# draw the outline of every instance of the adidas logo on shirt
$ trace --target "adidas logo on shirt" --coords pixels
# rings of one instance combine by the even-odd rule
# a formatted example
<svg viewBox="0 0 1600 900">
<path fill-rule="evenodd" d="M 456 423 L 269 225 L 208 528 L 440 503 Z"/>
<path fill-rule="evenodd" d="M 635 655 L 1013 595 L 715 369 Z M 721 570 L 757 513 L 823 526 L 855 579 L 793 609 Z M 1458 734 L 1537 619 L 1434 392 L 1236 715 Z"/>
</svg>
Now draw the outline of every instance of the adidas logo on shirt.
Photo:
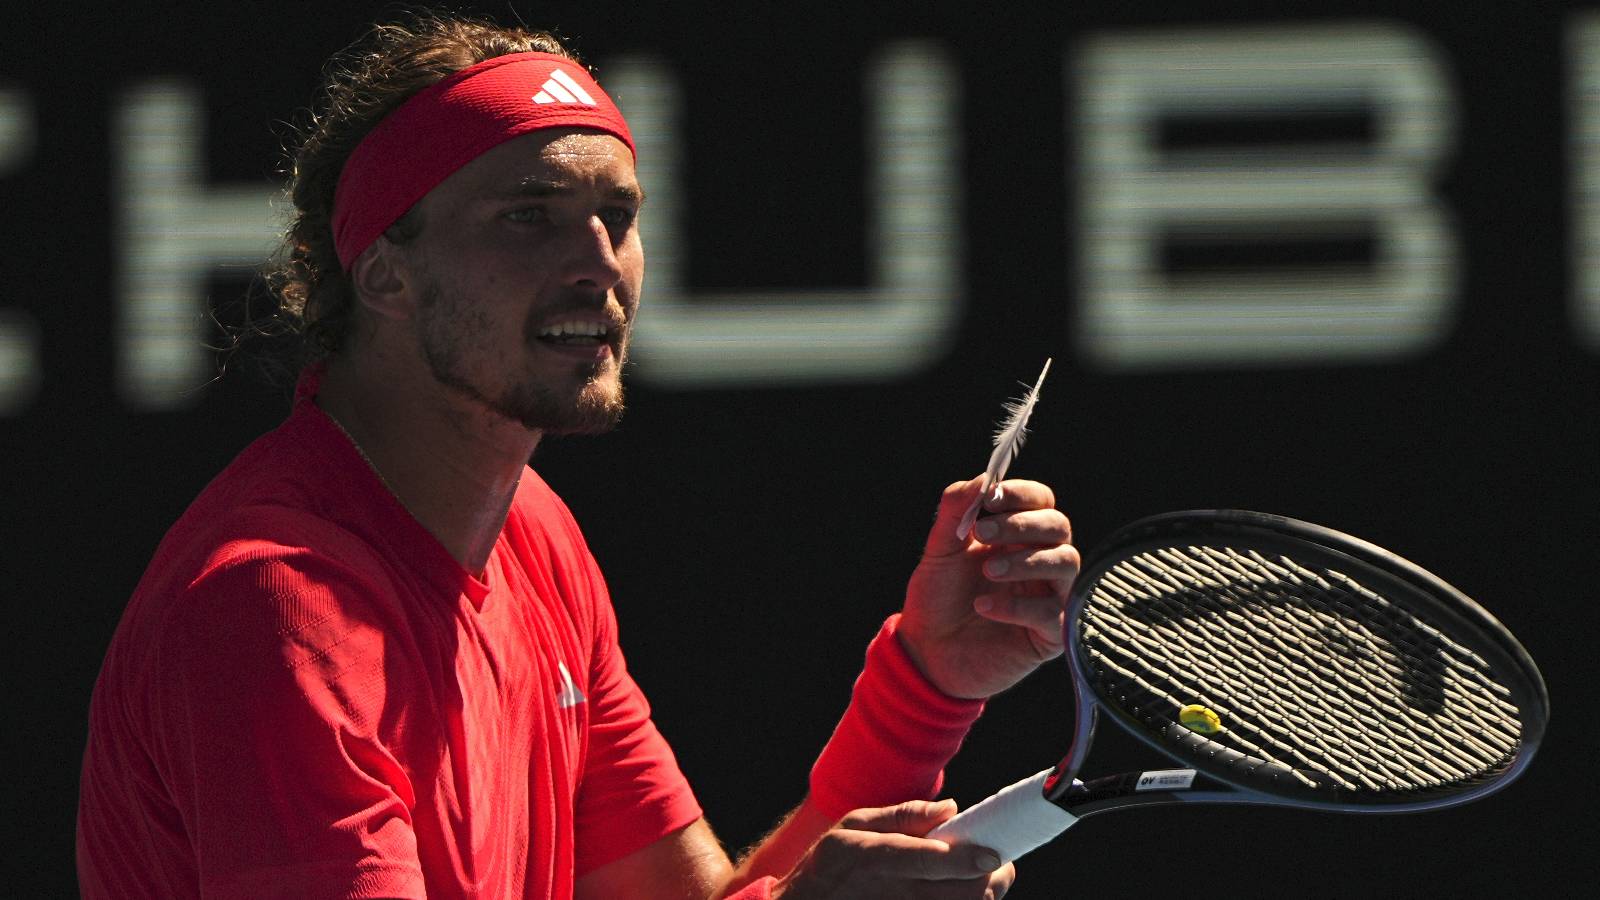
<svg viewBox="0 0 1600 900">
<path fill-rule="evenodd" d="M 540 104 L 562 103 L 594 106 L 598 105 L 594 98 L 574 79 L 560 67 L 554 69 L 549 79 L 542 85 L 542 89 L 533 98 L 534 102 Z"/>
<path fill-rule="evenodd" d="M 585 702 L 585 697 L 575 684 L 568 669 L 563 662 L 558 661 L 558 667 L 562 682 L 558 695 L 558 708 L 565 709 Z"/>
</svg>

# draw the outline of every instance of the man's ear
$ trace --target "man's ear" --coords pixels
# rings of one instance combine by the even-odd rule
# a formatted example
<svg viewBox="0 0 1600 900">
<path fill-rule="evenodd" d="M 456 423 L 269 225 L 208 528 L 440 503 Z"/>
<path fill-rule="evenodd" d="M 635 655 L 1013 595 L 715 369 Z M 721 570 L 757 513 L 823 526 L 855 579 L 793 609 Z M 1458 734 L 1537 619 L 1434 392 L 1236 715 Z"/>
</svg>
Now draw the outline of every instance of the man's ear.
<svg viewBox="0 0 1600 900">
<path fill-rule="evenodd" d="M 401 250 L 381 234 L 352 264 L 350 274 L 357 302 L 378 317 L 397 320 L 408 319 L 414 314 L 416 301 L 416 279 Z"/>
</svg>

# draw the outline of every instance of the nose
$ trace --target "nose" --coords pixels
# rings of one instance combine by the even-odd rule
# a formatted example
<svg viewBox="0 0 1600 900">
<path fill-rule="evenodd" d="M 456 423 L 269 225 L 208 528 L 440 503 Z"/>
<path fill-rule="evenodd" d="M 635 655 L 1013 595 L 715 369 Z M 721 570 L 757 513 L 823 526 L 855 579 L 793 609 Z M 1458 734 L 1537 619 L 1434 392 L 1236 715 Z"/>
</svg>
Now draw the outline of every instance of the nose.
<svg viewBox="0 0 1600 900">
<path fill-rule="evenodd" d="M 576 227 L 566 280 L 569 285 L 608 291 L 621 280 L 623 273 L 609 229 L 597 215 L 591 215 L 580 225 Z"/>
</svg>

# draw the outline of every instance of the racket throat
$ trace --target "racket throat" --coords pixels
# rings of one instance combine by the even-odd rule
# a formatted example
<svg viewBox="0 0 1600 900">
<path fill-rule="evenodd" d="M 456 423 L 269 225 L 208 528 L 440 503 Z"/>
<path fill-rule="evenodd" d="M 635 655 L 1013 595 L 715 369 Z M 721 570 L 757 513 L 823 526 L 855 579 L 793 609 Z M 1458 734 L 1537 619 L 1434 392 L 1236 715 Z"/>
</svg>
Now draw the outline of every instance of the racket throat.
<svg viewBox="0 0 1600 900">
<path fill-rule="evenodd" d="M 1136 806 L 1169 804 L 1182 801 L 1185 793 L 1227 790 L 1226 786 L 1192 769 L 1160 769 L 1128 772 L 1073 783 L 1061 796 L 1049 798 L 1058 806 L 1074 816 L 1081 818 L 1097 812 Z"/>
<path fill-rule="evenodd" d="M 1088 782 L 1076 781 L 1065 799 L 1067 803 L 1090 802 L 1114 796 L 1125 796 L 1148 792 L 1163 792 L 1186 791 L 1192 788 L 1197 777 L 1196 770 L 1183 768 L 1128 772 L 1094 779 Z"/>
</svg>

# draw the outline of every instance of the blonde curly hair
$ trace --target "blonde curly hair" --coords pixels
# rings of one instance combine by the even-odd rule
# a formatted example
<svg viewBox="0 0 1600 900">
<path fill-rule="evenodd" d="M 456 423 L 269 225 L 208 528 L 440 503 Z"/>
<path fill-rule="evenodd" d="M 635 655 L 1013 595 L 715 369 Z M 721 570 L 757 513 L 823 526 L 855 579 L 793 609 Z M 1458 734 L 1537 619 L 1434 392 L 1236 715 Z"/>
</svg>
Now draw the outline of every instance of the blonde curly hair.
<svg viewBox="0 0 1600 900">
<path fill-rule="evenodd" d="M 300 335 L 303 357 L 309 361 L 340 351 L 351 328 L 355 297 L 352 286 L 336 255 L 332 226 L 335 191 L 342 169 L 353 150 L 378 122 L 412 95 L 457 71 L 498 56 L 533 51 L 563 55 L 581 65 L 581 61 L 552 34 L 518 27 L 503 27 L 484 20 L 450 18 L 427 13 L 400 24 L 381 24 L 329 63 L 308 121 L 292 139 L 289 196 L 295 212 L 286 232 L 283 251 L 265 272 L 267 283 L 278 298 L 280 324 Z M 419 224 L 408 212 L 384 234 L 399 244 L 413 237 Z"/>
</svg>

